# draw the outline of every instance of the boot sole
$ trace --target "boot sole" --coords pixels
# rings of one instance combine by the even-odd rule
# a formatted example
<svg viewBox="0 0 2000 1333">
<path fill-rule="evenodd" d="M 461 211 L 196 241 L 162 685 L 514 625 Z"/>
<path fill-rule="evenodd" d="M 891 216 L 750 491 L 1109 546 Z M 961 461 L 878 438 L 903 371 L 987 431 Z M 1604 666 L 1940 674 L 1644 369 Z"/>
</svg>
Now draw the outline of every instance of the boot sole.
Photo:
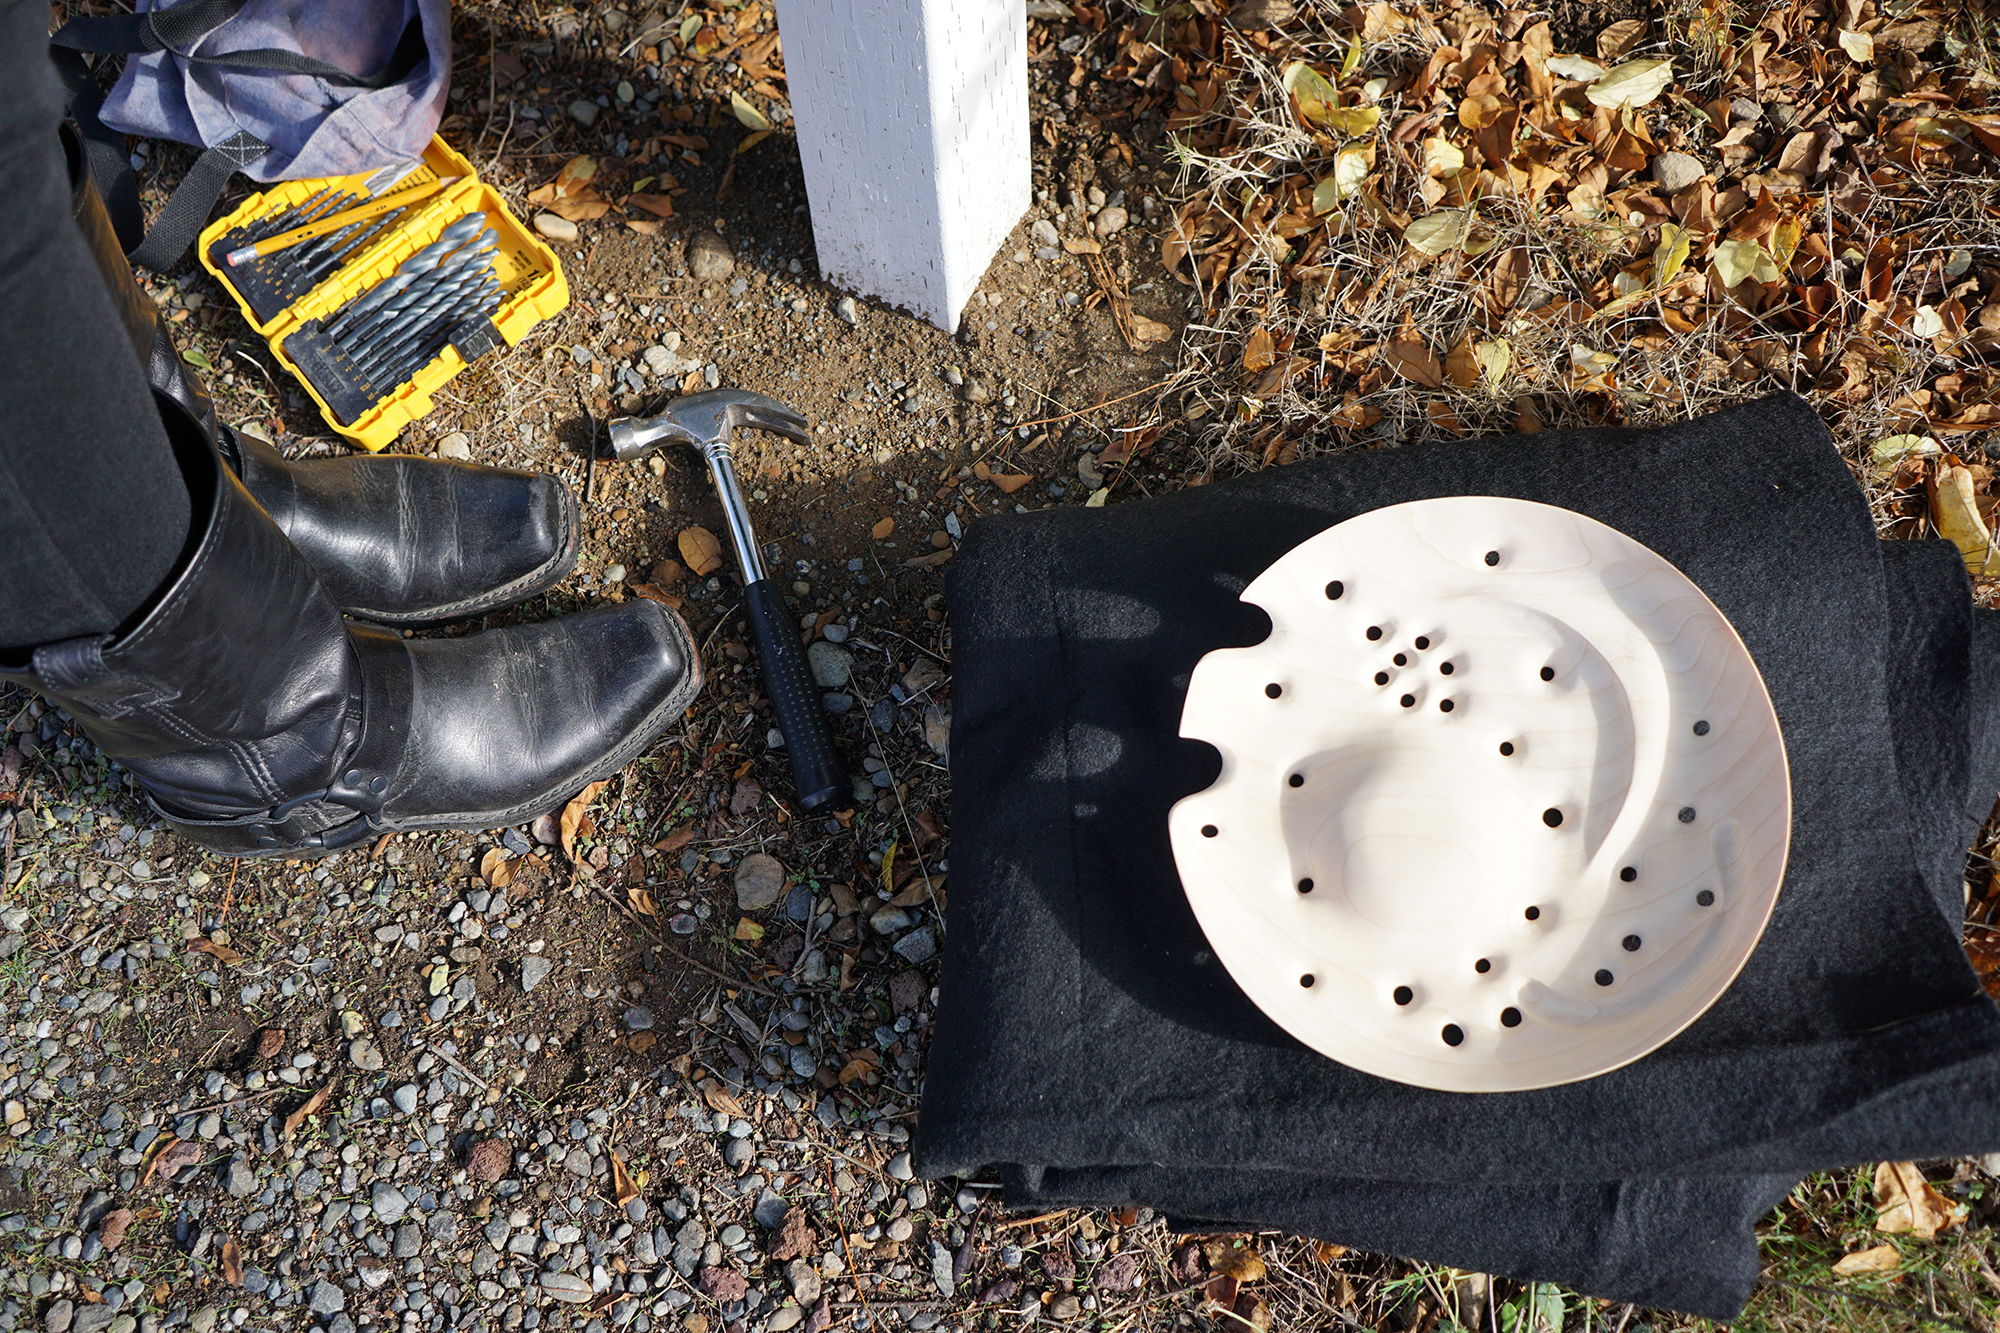
<svg viewBox="0 0 2000 1333">
<path fill-rule="evenodd" d="M 413 628 L 443 625 L 463 621 L 527 600 L 564 580 L 574 568 L 580 555 L 581 526 L 577 500 L 567 486 L 559 490 L 561 537 L 556 553 L 545 563 L 516 580 L 459 601 L 413 611 L 391 612 L 359 607 L 342 607 L 343 614 L 358 620 L 394 628 Z"/>
</svg>

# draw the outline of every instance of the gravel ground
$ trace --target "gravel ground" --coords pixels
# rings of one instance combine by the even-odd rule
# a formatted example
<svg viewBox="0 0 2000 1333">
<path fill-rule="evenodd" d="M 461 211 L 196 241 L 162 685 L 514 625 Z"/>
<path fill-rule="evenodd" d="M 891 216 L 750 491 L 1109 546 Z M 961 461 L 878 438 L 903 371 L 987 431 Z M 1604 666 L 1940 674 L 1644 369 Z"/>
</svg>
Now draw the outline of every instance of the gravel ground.
<svg viewBox="0 0 2000 1333">
<path fill-rule="evenodd" d="M 574 301 L 525 344 L 472 366 L 395 448 L 562 473 L 587 500 L 583 562 L 562 586 L 490 624 L 649 594 L 680 606 L 701 641 L 709 684 L 684 722 L 581 809 L 568 846 L 555 819 L 484 835 L 407 836 L 315 862 L 227 863 L 178 840 L 67 718 L 21 690 L 0 689 L 0 1093 L 7 1141 L 0 1148 L 0 1330 L 125 1333 L 166 1329 L 676 1329 L 691 1332 L 1184 1319 L 1200 1304 L 1207 1261 L 1144 1212 L 1007 1219 L 981 1182 L 915 1180 L 907 1153 L 932 1010 L 949 867 L 949 652 L 941 573 L 966 525 L 983 514 L 1177 485 L 1172 467 L 1098 460 L 1119 426 L 1150 423 L 1157 389 L 1107 413 L 1087 409 L 1169 379 L 1184 308 L 1142 229 L 1168 179 L 1157 114 L 1122 138 L 1081 112 L 1060 25 L 1036 22 L 1037 208 L 999 255 L 956 338 L 838 290 L 817 276 L 796 153 L 782 111 L 733 61 L 660 60 L 650 13 L 462 6 L 449 136 L 528 219 L 528 196 L 576 153 L 593 153 L 608 197 L 672 170 L 676 217 L 636 229 L 613 216 L 555 231 Z M 738 448 L 761 536 L 780 555 L 856 793 L 834 818 L 799 817 L 729 579 L 685 567 L 690 526 L 722 534 L 721 513 L 692 457 L 587 466 L 605 420 L 706 382 L 757 388 L 798 405 L 816 424 L 811 449 L 759 438 Z M 341 449 L 214 282 L 189 263 L 149 284 L 231 420 L 298 455 Z M 781 132 L 740 157 L 729 93 L 742 88 L 775 116 Z M 707 6 L 742 53 L 771 29 L 756 5 Z M 150 197 L 179 178 L 187 155 L 154 143 L 136 160 Z M 708 153 L 659 142 L 663 131 L 712 137 Z M 1151 339 L 1124 337 L 1132 313 L 1161 324 Z"/>
</svg>

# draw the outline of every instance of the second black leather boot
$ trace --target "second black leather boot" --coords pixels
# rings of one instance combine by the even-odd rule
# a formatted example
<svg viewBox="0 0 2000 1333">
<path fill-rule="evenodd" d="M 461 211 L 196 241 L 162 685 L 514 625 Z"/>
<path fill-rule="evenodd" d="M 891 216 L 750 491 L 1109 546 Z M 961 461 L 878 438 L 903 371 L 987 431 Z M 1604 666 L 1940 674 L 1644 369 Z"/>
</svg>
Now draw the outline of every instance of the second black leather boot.
<svg viewBox="0 0 2000 1333">
<path fill-rule="evenodd" d="M 556 476 L 403 455 L 365 454 L 292 462 L 271 446 L 221 426 L 207 391 L 180 358 L 153 302 L 136 282 L 90 176 L 75 131 L 65 124 L 62 137 L 70 172 L 73 218 L 87 240 L 154 390 L 178 402 L 205 431 L 247 488 L 317 571 L 329 595 L 350 615 L 389 625 L 412 626 L 470 618 L 529 598 L 565 578 L 576 562 L 580 536 L 577 505 L 568 485 Z"/>
<path fill-rule="evenodd" d="M 664 606 L 637 599 L 549 621 L 450 638 L 407 641 L 392 631 L 346 622 L 307 561 L 220 460 L 200 426 L 176 402 L 157 396 L 192 498 L 196 527 L 180 570 L 126 629 L 37 646 L 25 660 L 0 661 L 0 677 L 33 688 L 69 711 L 104 754 L 134 773 L 160 814 L 193 842 L 222 854 L 300 856 L 362 845 L 388 831 L 505 827 L 550 811 L 587 784 L 621 769 L 682 713 L 700 686 L 699 658 L 684 623 Z"/>
</svg>

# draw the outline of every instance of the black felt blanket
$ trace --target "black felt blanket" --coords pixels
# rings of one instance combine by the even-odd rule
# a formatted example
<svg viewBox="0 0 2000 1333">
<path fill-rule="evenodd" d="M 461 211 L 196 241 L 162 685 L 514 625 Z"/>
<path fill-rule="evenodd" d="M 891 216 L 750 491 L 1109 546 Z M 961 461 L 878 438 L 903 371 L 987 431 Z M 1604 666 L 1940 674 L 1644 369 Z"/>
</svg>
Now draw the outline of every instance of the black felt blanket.
<svg viewBox="0 0 2000 1333">
<path fill-rule="evenodd" d="M 1860 493 L 1808 404 L 1788 393 L 1660 430 L 1599 429 L 1344 456 L 1105 510 L 1060 509 L 976 523 L 952 567 L 954 843 L 943 982 L 917 1134 L 918 1165 L 931 1175 L 999 1169 L 1019 1203 L 1147 1204 L 1192 1221 L 1264 1226 L 1719 1317 L 1735 1314 L 1756 1275 L 1753 1223 L 1800 1173 L 1854 1161 L 1951 1156 L 2000 1148 L 2000 1011 L 1984 996 L 1958 944 L 1959 864 L 2000 783 L 1998 616 L 1972 609 L 1963 567 L 1944 543 L 1880 544 Z M 1298 542 L 1359 513 L 1408 500 L 1466 494 L 1510 496 L 1578 510 L 1633 536 L 1687 573 L 1733 623 L 1762 671 L 1785 736 L 1795 795 L 1790 864 L 1769 928 L 1742 974 L 1705 1016 L 1653 1055 L 1597 1079 L 1533 1092 L 1475 1096 L 1422 1090 L 1361 1074 L 1308 1050 L 1250 1005 L 1208 950 L 1177 879 L 1165 826 L 1168 807 L 1217 776 L 1216 752 L 1176 734 L 1190 669 L 1209 650 L 1258 642 L 1269 623 L 1239 592 Z"/>
</svg>

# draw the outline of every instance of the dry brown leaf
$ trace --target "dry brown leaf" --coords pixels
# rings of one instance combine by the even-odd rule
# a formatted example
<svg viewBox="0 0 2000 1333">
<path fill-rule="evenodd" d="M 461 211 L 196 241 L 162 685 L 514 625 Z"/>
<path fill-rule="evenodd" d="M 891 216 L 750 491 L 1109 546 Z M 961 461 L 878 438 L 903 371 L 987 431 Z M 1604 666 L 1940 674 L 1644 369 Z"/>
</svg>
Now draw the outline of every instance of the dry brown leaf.
<svg viewBox="0 0 2000 1333">
<path fill-rule="evenodd" d="M 656 584 L 647 582 L 628 585 L 636 596 L 663 604 L 678 611 L 683 605 L 683 599 L 667 591 Z"/>
<path fill-rule="evenodd" d="M 626 197 L 623 204 L 629 208 L 637 208 L 658 218 L 671 218 L 675 216 L 673 202 L 669 196 L 655 194 L 633 194 Z"/>
<path fill-rule="evenodd" d="M 1892 1272 L 1900 1266 L 1900 1255 L 1893 1245 L 1885 1244 L 1845 1255 L 1833 1265 L 1832 1270 L 1835 1275 L 1844 1277 L 1870 1273 Z"/>
<path fill-rule="evenodd" d="M 1469 334 L 1462 334 L 1459 340 L 1448 353 L 1444 365 L 1445 372 L 1456 386 L 1463 389 L 1474 388 L 1479 382 L 1482 370 L 1478 355 Z"/>
<path fill-rule="evenodd" d="M 1260 326 L 1250 336 L 1243 351 L 1242 366 L 1246 372 L 1261 372 L 1276 362 L 1273 337 L 1268 327 Z"/>
<path fill-rule="evenodd" d="M 505 848 L 497 847 L 488 850 L 482 857 L 479 868 L 482 879 L 492 888 L 504 888 L 511 884 L 515 876 L 517 866 Z"/>
<path fill-rule="evenodd" d="M 658 840 L 653 845 L 656 851 L 666 853 L 677 851 L 692 841 L 695 835 L 694 827 L 690 824 L 679 827 Z"/>
<path fill-rule="evenodd" d="M 893 516 L 883 518 L 872 526 L 871 533 L 873 539 L 879 541 L 887 539 L 895 530 L 896 522 Z"/>
<path fill-rule="evenodd" d="M 745 1110 L 738 1101 L 713 1081 L 709 1080 L 703 1083 L 701 1090 L 704 1100 L 712 1110 L 740 1118 L 747 1118 Z"/>
<path fill-rule="evenodd" d="M 1143 345 L 1169 340 L 1174 334 L 1170 325 L 1136 314 L 1132 316 L 1134 342 Z"/>
<path fill-rule="evenodd" d="M 316 1090 L 308 1100 L 297 1109 L 286 1116 L 282 1128 L 283 1136 L 288 1140 L 293 1136 L 299 1125 L 309 1118 L 318 1114 L 324 1106 L 333 1084 L 331 1080 Z"/>
<path fill-rule="evenodd" d="M 1443 383 L 1443 372 L 1435 358 L 1421 341 L 1409 339 L 1396 339 L 1382 345 L 1383 356 L 1397 373 L 1428 388 L 1441 388 Z"/>
<path fill-rule="evenodd" d="M 573 195 L 587 186 L 595 177 L 598 168 L 595 159 L 587 155 L 578 155 L 570 159 L 559 172 L 553 183 L 553 191 L 556 198 Z"/>
<path fill-rule="evenodd" d="M 843 1086 L 862 1080 L 876 1069 L 874 1065 L 863 1059 L 854 1059 L 847 1062 L 839 1072 L 838 1081 Z"/>
<path fill-rule="evenodd" d="M 1971 474 L 1963 466 L 1950 466 L 1940 470 L 1936 487 L 1936 511 L 1933 517 L 1940 534 L 1957 546 L 1969 569 L 1974 575 L 1986 575 L 2000 568 L 2000 553 L 1995 552 L 1991 536 L 1980 514 Z"/>
<path fill-rule="evenodd" d="M 994 473 L 988 478 L 1003 494 L 1012 494 L 1033 480 L 1032 474 L 1020 474 Z"/>
<path fill-rule="evenodd" d="M 220 1252 L 220 1261 L 225 1279 L 232 1285 L 240 1287 L 243 1285 L 243 1272 L 240 1248 L 235 1240 L 232 1238 L 225 1241 Z"/>
<path fill-rule="evenodd" d="M 1876 1229 L 1888 1234 L 1909 1233 L 1926 1240 L 1933 1239 L 1939 1231 L 1951 1227 L 1966 1216 L 1964 1207 L 1948 1200 L 1933 1187 L 1912 1162 L 1883 1162 L 1878 1165 L 1874 1181 L 1875 1199 L 1878 1210 Z"/>
<path fill-rule="evenodd" d="M 1102 253 L 1102 247 L 1098 242 L 1088 239 L 1065 239 L 1062 244 L 1065 251 L 1073 255 L 1098 254 Z"/>
<path fill-rule="evenodd" d="M 1247 1283 L 1264 1279 L 1268 1270 L 1252 1242 L 1223 1238 L 1217 1238 L 1203 1242 L 1204 1254 L 1212 1271 L 1230 1278 L 1239 1283 Z"/>
<path fill-rule="evenodd" d="M 284 1048 L 286 1037 L 285 1028 L 265 1028 L 259 1034 L 256 1047 L 256 1055 L 258 1059 L 267 1060 L 275 1058 Z"/>
<path fill-rule="evenodd" d="M 1614 61 L 1636 46 L 1645 35 L 1648 25 L 1645 19 L 1629 18 L 1612 22 L 1599 32 L 1596 42 L 1599 58 L 1605 61 Z"/>
<path fill-rule="evenodd" d="M 695 526 L 683 530 L 677 537 L 677 546 L 685 563 L 696 577 L 704 577 L 722 566 L 722 548 L 719 539 L 705 527 Z"/>
<path fill-rule="evenodd" d="M 587 811 L 589 806 L 609 784 L 609 780 L 600 780 L 585 787 L 581 793 L 564 807 L 559 820 L 560 843 L 566 858 L 575 863 L 574 842 L 580 832 L 586 832 L 595 826 L 590 825 Z"/>
<path fill-rule="evenodd" d="M 615 1201 L 621 1207 L 640 1195 L 639 1187 L 635 1185 L 619 1153 L 614 1149 L 608 1149 L 607 1154 L 610 1160 Z"/>
<path fill-rule="evenodd" d="M 243 962 L 243 956 L 228 945 L 217 943 L 205 937 L 200 937 L 191 942 L 189 946 L 190 951 L 199 952 L 211 955 L 224 965 L 234 966 Z"/>
<path fill-rule="evenodd" d="M 108 1252 L 117 1249 L 125 1238 L 128 1230 L 135 1219 L 135 1213 L 130 1208 L 119 1208 L 107 1214 L 100 1223 L 99 1240 L 103 1249 Z"/>
<path fill-rule="evenodd" d="M 139 1183 L 142 1187 L 156 1170 L 164 1183 L 171 1180 L 182 1171 L 202 1160 L 204 1153 L 199 1144 L 169 1136 L 152 1156 Z"/>
</svg>

